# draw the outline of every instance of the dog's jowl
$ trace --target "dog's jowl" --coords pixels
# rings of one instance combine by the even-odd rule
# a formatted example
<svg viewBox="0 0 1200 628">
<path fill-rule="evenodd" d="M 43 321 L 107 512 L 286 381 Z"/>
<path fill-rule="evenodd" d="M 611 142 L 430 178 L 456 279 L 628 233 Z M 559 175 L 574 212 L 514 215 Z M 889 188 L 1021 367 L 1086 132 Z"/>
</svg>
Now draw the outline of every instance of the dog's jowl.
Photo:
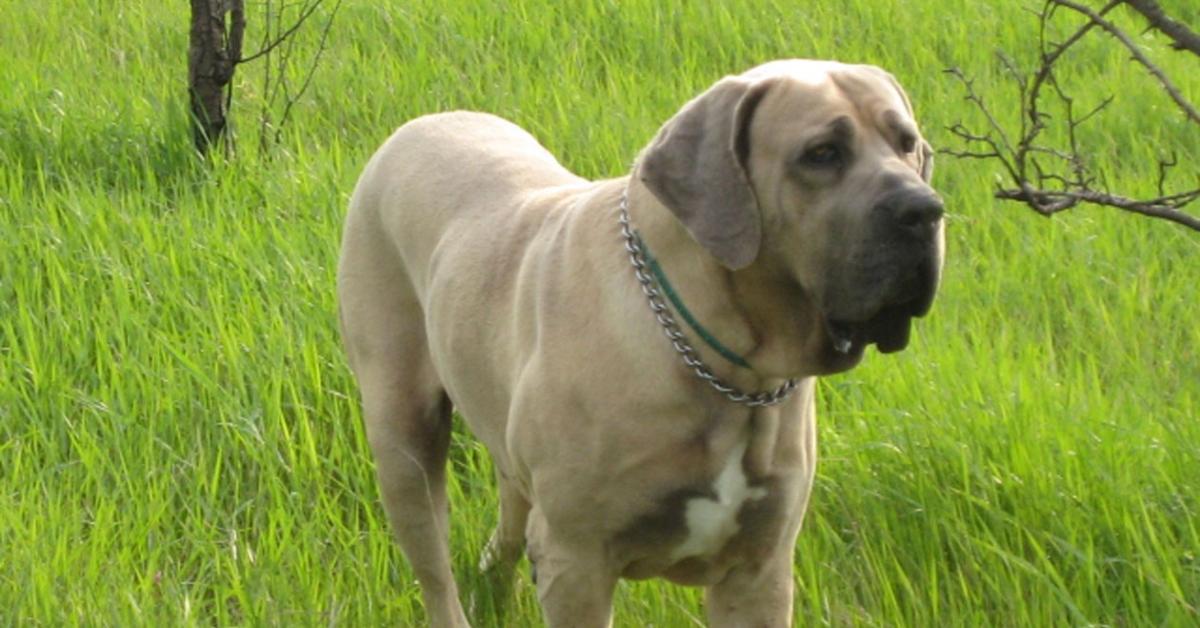
<svg viewBox="0 0 1200 628">
<path fill-rule="evenodd" d="M 505 579 L 524 553 L 536 565 L 538 597 L 550 626 L 608 626 L 614 588 L 618 579 L 657 577 L 707 588 L 705 607 L 711 626 L 787 626 L 792 621 L 792 549 L 805 512 L 816 463 L 814 378 L 855 367 L 871 344 L 884 354 L 907 347 L 912 319 L 927 314 L 939 282 L 944 250 L 942 201 L 930 186 L 932 151 L 919 132 L 908 98 L 893 77 L 877 67 L 787 59 L 716 81 L 667 120 L 624 177 L 589 182 L 567 171 L 527 132 L 491 114 L 456 112 L 421 117 L 401 126 L 370 159 L 354 192 L 345 225 L 338 283 L 343 338 L 358 383 L 383 499 L 398 540 L 418 581 L 433 626 L 468 625 L 450 564 L 445 467 L 453 409 L 491 452 L 497 472 L 501 516 L 479 564 L 491 577 Z"/>
</svg>

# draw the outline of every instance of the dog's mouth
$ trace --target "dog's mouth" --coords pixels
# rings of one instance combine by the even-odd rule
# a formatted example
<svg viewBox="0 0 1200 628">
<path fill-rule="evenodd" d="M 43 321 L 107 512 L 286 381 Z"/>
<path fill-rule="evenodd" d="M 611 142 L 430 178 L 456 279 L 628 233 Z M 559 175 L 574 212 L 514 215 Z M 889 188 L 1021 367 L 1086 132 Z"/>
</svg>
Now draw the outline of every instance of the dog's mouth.
<svg viewBox="0 0 1200 628">
<path fill-rule="evenodd" d="M 901 292 L 905 296 L 881 307 L 874 315 L 862 320 L 850 320 L 829 316 L 825 317 L 825 332 L 835 353 L 849 356 L 858 354 L 870 344 L 875 344 L 880 353 L 893 353 L 907 348 L 910 338 L 912 318 L 921 317 L 928 313 L 933 301 L 938 281 L 938 271 L 932 266 L 928 268 L 923 267 L 908 281 Z"/>
<path fill-rule="evenodd" d="M 881 353 L 892 353 L 906 348 L 909 342 L 913 307 L 908 303 L 883 307 L 877 314 L 865 321 L 852 321 L 833 319 L 826 319 L 825 329 L 833 349 L 840 354 L 848 355 L 859 352 L 870 344 L 875 344 Z"/>
</svg>

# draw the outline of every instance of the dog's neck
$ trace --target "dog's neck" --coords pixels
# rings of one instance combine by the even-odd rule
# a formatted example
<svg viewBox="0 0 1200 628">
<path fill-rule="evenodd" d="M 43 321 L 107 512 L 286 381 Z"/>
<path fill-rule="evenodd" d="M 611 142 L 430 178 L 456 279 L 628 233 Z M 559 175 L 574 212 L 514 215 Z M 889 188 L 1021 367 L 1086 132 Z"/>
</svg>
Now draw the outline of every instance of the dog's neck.
<svg viewBox="0 0 1200 628">
<path fill-rule="evenodd" d="M 695 337 L 692 342 L 707 363 L 719 374 L 747 386 L 759 387 L 772 378 L 804 376 L 810 372 L 796 361 L 812 340 L 807 317 L 811 307 L 799 287 L 765 263 L 756 262 L 746 269 L 734 271 L 724 266 L 689 234 L 680 221 L 643 185 L 635 179 L 630 181 L 627 193 L 632 224 L 694 317 L 724 345 L 750 362 L 750 370 L 735 365 Z"/>
</svg>

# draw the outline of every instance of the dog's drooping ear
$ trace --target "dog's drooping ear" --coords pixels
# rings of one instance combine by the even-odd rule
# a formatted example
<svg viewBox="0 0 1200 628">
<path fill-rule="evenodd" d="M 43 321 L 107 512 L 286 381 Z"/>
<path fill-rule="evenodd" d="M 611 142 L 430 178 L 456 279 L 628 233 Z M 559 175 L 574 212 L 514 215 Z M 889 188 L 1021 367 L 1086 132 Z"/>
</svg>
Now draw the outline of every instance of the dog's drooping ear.
<svg viewBox="0 0 1200 628">
<path fill-rule="evenodd" d="M 726 77 L 687 104 L 665 124 L 641 157 L 636 175 L 647 187 L 681 222 L 694 239 L 708 250 L 725 266 L 732 269 L 744 268 L 756 259 L 761 244 L 762 230 L 758 203 L 746 169 L 749 125 L 757 105 L 769 87 L 770 81 L 751 81 L 736 77 Z"/>
<path fill-rule="evenodd" d="M 918 171 L 919 175 L 925 183 L 930 183 L 933 171 L 934 157 L 934 151 L 929 143 L 923 137 L 918 140 Z M 880 73 L 894 88 L 900 97 L 910 118 L 914 118 L 915 114 L 909 97 L 894 75 L 881 69 L 872 67 L 872 71 Z"/>
<path fill-rule="evenodd" d="M 928 142 L 923 139 L 920 141 L 919 152 L 920 164 L 919 173 L 923 181 L 928 184 L 931 180 L 934 166 L 934 150 Z"/>
</svg>

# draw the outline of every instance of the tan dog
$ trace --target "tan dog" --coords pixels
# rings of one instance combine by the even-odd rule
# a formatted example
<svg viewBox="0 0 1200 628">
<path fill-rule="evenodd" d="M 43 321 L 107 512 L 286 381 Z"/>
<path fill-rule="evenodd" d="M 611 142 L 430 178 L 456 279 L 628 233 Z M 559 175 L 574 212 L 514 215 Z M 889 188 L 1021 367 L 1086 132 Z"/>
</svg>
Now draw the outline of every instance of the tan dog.
<svg viewBox="0 0 1200 628">
<path fill-rule="evenodd" d="M 683 107 L 641 154 L 631 176 L 591 183 L 568 172 L 529 133 L 491 115 L 459 112 L 422 117 L 399 128 L 369 162 L 355 190 L 346 222 L 338 282 L 344 341 L 361 389 L 367 428 L 387 512 L 418 580 L 433 626 L 467 625 L 450 567 L 445 468 L 453 405 L 492 453 L 498 476 L 501 518 L 483 557 L 484 569 L 509 571 L 527 544 L 545 617 L 551 626 L 607 626 L 617 579 L 659 577 L 707 588 L 706 609 L 713 626 L 786 626 L 792 621 L 792 553 L 816 467 L 814 376 L 851 369 L 871 342 L 887 353 L 907 346 L 910 319 L 927 312 L 939 281 L 943 250 L 942 202 L 929 186 L 932 153 L 916 127 L 907 98 L 890 74 L 870 66 L 791 60 L 774 62 L 722 80 Z M 686 308 L 714 339 L 712 346 L 684 327 L 696 355 L 721 380 L 744 391 L 768 390 L 797 377 L 793 392 L 776 405 L 753 407 L 732 401 L 686 367 L 648 306 L 618 221 L 624 194 L 643 260 L 650 253 Z"/>
</svg>

